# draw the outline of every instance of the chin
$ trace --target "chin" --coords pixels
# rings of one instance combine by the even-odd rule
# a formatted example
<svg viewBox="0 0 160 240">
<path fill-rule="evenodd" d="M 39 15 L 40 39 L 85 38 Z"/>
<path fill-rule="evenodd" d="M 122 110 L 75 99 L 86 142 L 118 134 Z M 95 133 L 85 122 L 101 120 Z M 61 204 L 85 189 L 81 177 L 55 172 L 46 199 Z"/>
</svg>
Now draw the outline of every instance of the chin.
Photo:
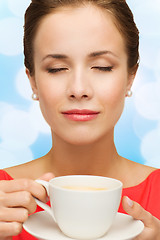
<svg viewBox="0 0 160 240">
<path fill-rule="evenodd" d="M 99 142 L 105 139 L 108 134 L 110 137 L 110 132 L 113 132 L 109 129 L 100 129 L 100 128 L 92 130 L 94 129 L 92 128 L 86 129 L 82 128 L 78 129 L 68 129 L 67 127 L 67 131 L 63 131 L 61 130 L 56 132 L 52 131 L 54 133 L 53 136 L 54 136 L 53 139 L 58 140 L 59 138 L 60 142 L 64 142 L 64 143 L 76 146 L 85 146 L 94 144 Z"/>
<path fill-rule="evenodd" d="M 85 146 L 93 144 L 93 143 L 97 141 L 85 140 L 83 140 L 77 139 L 73 141 L 69 141 L 66 143 L 76 146 Z"/>
<path fill-rule="evenodd" d="M 91 134 L 84 135 L 83 133 L 83 135 L 81 134 L 78 135 L 74 137 L 70 137 L 69 139 L 67 138 L 63 140 L 68 144 L 76 146 L 84 146 L 91 145 L 99 141 L 101 139 L 100 135 L 99 137 L 97 136 L 91 136 Z"/>
</svg>

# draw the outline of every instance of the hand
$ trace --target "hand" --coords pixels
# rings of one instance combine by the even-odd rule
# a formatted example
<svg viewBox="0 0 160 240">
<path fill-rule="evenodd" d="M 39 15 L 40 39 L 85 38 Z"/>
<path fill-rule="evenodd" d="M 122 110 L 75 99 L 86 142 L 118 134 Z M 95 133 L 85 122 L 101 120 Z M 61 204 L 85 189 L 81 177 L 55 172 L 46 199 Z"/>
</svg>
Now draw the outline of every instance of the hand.
<svg viewBox="0 0 160 240">
<path fill-rule="evenodd" d="M 125 211 L 135 219 L 140 220 L 144 223 L 144 229 L 140 235 L 133 239 L 136 240 L 160 240 L 160 220 L 153 216 L 138 204 L 138 203 L 131 200 L 127 197 L 125 196 L 122 201 L 123 207 Z"/>
<path fill-rule="evenodd" d="M 12 236 L 16 236 L 17 235 L 21 232 L 23 224 L 28 218 L 28 215 L 35 212 L 36 210 L 37 205 L 34 199 L 35 196 L 37 198 L 44 202 L 48 200 L 45 189 L 41 185 L 37 183 L 33 180 L 27 179 L 18 179 L 16 180 L 9 180 L 11 181 L 1 180 L 0 183 L 0 240 L 11 240 Z M 42 179 L 48 181 L 55 176 L 51 173 L 49 173 L 44 175 L 39 179 Z"/>
</svg>

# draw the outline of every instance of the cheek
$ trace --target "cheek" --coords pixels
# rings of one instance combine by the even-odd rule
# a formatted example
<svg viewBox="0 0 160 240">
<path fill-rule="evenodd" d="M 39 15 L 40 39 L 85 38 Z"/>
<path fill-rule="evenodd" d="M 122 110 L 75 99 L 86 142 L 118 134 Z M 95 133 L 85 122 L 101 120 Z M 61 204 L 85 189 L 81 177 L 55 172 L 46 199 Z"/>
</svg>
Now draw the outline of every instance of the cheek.
<svg viewBox="0 0 160 240">
<path fill-rule="evenodd" d="M 112 90 L 112 91 L 104 93 L 106 94 L 106 101 L 108 101 L 112 107 L 116 107 L 117 105 L 117 107 L 123 103 L 125 98 L 125 93 L 124 88 L 118 88 L 120 87 L 115 85 L 113 89 Z"/>
<path fill-rule="evenodd" d="M 110 124 L 114 126 L 119 119 L 123 111 L 125 99 L 125 80 L 123 79 L 119 79 L 119 80 L 108 85 L 105 89 L 105 86 L 100 93 L 99 91 L 99 100 L 103 105 L 104 110 L 104 114 L 108 120 L 109 121 L 112 123 Z M 109 119 L 108 117 L 109 115 Z"/>
<path fill-rule="evenodd" d="M 40 103 L 45 105 L 46 108 L 50 106 L 50 105 L 52 106 L 56 103 L 57 103 L 64 93 L 64 88 L 57 82 L 53 79 L 47 79 L 46 77 L 42 78 L 43 77 L 39 78 L 38 77 L 37 86 L 38 92 Z"/>
<path fill-rule="evenodd" d="M 39 80 L 39 84 L 37 84 L 38 89 L 39 101 L 40 107 L 43 115 L 45 119 L 48 123 L 50 125 L 52 125 L 56 116 L 56 112 L 57 114 L 60 105 L 62 101 L 64 93 L 63 94 L 63 89 L 59 87 L 52 84 L 47 84 L 47 81 L 42 83 Z"/>
<path fill-rule="evenodd" d="M 124 105 L 124 99 L 125 101 L 124 92 L 122 91 L 120 91 L 116 89 L 115 90 L 114 92 L 104 92 L 102 96 L 101 94 L 101 98 L 103 98 L 103 104 L 104 112 L 108 118 L 109 115 L 110 119 L 111 120 L 114 122 L 117 122 L 121 115 L 123 111 Z"/>
<path fill-rule="evenodd" d="M 118 80 L 112 79 L 110 81 L 103 85 L 104 86 L 100 89 L 99 90 L 99 98 L 105 103 L 109 106 L 111 107 L 115 107 L 121 105 L 121 103 L 123 103 L 125 98 L 126 84 L 126 83 L 125 79 L 121 78 L 122 79 L 118 78 Z"/>
</svg>

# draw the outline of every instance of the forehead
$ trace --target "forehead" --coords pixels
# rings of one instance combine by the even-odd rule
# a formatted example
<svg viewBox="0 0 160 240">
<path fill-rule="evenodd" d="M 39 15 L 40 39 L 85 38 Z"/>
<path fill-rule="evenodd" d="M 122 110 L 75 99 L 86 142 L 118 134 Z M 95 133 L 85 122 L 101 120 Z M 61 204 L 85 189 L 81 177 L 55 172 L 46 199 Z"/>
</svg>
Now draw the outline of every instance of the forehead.
<svg viewBox="0 0 160 240">
<path fill-rule="evenodd" d="M 99 49 L 100 48 L 111 48 L 108 50 L 112 51 L 112 49 L 118 54 L 125 49 L 123 37 L 121 35 L 114 22 L 113 18 L 110 13 L 106 11 L 92 5 L 85 5 L 87 6 L 74 7 L 70 7 L 62 8 L 55 12 L 51 13 L 43 18 L 39 27 L 37 33 L 35 37 L 34 46 L 35 50 L 41 50 L 41 52 L 50 51 L 55 49 L 58 51 L 73 51 L 74 47 L 78 51 L 78 47 L 84 47 L 84 50 L 88 48 L 88 51 L 96 50 L 95 48 Z"/>
</svg>

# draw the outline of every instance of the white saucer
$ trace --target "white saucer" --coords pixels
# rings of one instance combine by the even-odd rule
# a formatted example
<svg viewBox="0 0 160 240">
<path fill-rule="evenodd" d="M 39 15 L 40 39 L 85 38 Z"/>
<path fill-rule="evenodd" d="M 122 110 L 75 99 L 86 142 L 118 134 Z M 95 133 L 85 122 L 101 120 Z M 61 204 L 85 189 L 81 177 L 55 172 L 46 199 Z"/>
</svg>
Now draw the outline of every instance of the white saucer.
<svg viewBox="0 0 160 240">
<path fill-rule="evenodd" d="M 26 231 L 35 237 L 41 240 L 54 240 L 52 239 L 61 240 L 70 240 L 72 239 L 68 237 L 63 234 L 59 229 L 57 225 L 53 220 L 51 216 L 47 213 L 47 212 L 43 211 L 34 214 L 30 216 L 23 226 Z M 101 240 L 130 240 L 135 237 L 141 233 L 144 227 L 143 223 L 141 221 L 137 220 L 133 220 L 133 218 L 132 217 L 125 214 L 118 213 L 112 226 L 106 235 L 101 238 L 98 239 Z"/>
</svg>

